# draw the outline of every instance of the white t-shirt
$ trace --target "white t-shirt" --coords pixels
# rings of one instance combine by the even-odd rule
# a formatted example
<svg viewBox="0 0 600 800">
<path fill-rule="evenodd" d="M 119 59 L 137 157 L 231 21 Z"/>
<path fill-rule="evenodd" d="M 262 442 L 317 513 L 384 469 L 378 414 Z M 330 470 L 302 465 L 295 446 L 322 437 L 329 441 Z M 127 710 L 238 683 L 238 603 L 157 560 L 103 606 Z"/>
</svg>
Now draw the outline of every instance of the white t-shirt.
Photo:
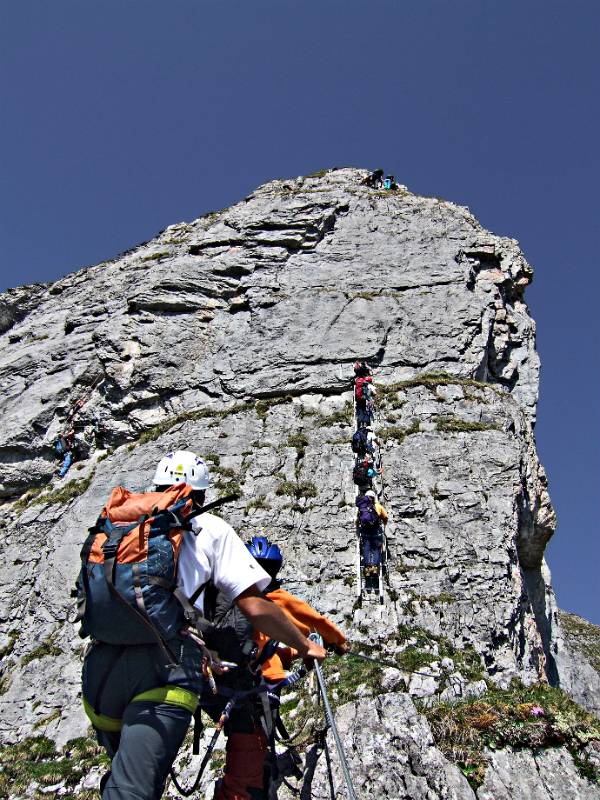
<svg viewBox="0 0 600 800">
<path fill-rule="evenodd" d="M 188 598 L 201 586 L 209 580 L 232 601 L 255 583 L 262 592 L 271 581 L 270 577 L 254 559 L 232 527 L 218 516 L 207 513 L 194 518 L 192 522 L 194 530 L 185 532 L 178 559 L 178 586 Z M 203 611 L 204 591 L 194 605 Z"/>
</svg>

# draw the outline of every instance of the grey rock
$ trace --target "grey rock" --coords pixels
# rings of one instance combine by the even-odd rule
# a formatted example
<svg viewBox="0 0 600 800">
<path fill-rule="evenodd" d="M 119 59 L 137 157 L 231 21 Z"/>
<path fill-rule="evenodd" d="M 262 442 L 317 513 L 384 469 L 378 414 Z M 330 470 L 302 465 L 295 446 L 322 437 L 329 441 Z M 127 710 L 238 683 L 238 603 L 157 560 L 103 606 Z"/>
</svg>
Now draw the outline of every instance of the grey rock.
<svg viewBox="0 0 600 800">
<path fill-rule="evenodd" d="M 535 752 L 506 750 L 489 753 L 491 764 L 487 771 L 484 783 L 477 791 L 477 800 L 515 800 L 519 798 L 534 800 L 554 800 L 572 798 L 580 800 L 597 800 L 600 796 L 600 787 L 593 785 L 578 773 L 571 756 L 564 748 L 551 748 Z"/>
<path fill-rule="evenodd" d="M 389 692 L 397 688 L 402 686 L 404 679 L 403 674 L 400 670 L 389 667 L 384 669 L 381 681 L 381 686 L 384 691 Z"/>
</svg>

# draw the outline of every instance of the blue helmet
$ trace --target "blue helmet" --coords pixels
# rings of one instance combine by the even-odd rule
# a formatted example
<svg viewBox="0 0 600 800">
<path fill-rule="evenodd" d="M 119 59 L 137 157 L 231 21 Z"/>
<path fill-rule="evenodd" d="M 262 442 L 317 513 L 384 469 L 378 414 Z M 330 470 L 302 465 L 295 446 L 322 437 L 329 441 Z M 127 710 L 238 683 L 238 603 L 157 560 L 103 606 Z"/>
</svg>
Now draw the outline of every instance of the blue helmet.
<svg viewBox="0 0 600 800">
<path fill-rule="evenodd" d="M 278 566 L 281 566 L 283 559 L 281 552 L 277 544 L 270 543 L 266 536 L 253 536 L 250 542 L 245 545 L 253 557 L 260 560 L 264 560 L 276 562 Z"/>
</svg>

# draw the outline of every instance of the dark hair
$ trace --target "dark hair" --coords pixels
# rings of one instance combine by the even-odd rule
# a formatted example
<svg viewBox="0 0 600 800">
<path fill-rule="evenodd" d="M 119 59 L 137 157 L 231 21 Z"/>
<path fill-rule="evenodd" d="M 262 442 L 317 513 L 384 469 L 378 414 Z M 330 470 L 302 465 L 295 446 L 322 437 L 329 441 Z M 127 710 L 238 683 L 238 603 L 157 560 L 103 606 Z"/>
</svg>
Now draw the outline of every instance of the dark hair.
<svg viewBox="0 0 600 800">
<path fill-rule="evenodd" d="M 190 495 L 193 501 L 194 505 L 198 506 L 202 506 L 205 501 L 206 489 L 194 489 Z M 168 484 L 162 485 L 155 486 L 155 492 L 163 492 L 171 488 L 174 484 Z"/>
<path fill-rule="evenodd" d="M 256 560 L 263 569 L 269 574 L 272 579 L 275 579 L 279 570 L 281 566 L 281 562 L 276 561 L 271 559 L 267 559 L 257 558 Z"/>
</svg>

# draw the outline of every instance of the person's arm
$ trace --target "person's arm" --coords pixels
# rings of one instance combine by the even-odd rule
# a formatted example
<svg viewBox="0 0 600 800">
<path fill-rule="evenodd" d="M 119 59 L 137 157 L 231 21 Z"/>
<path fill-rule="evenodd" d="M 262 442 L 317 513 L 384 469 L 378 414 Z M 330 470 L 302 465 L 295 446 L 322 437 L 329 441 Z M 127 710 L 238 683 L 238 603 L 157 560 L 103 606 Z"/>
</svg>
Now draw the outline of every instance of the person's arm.
<svg viewBox="0 0 600 800">
<path fill-rule="evenodd" d="M 291 606 L 289 610 L 293 618 L 300 621 L 311 630 L 316 631 L 323 639 L 325 644 L 334 646 L 337 652 L 345 652 L 348 648 L 345 635 L 340 631 L 334 623 L 307 603 L 290 594 L 289 599 Z"/>
<path fill-rule="evenodd" d="M 256 586 L 252 586 L 241 593 L 234 601 L 238 607 L 250 621 L 254 627 L 275 640 L 280 641 L 297 650 L 301 658 L 322 661 L 326 658 L 326 650 L 320 645 L 308 639 L 297 629 L 280 608 L 262 595 Z"/>
</svg>

